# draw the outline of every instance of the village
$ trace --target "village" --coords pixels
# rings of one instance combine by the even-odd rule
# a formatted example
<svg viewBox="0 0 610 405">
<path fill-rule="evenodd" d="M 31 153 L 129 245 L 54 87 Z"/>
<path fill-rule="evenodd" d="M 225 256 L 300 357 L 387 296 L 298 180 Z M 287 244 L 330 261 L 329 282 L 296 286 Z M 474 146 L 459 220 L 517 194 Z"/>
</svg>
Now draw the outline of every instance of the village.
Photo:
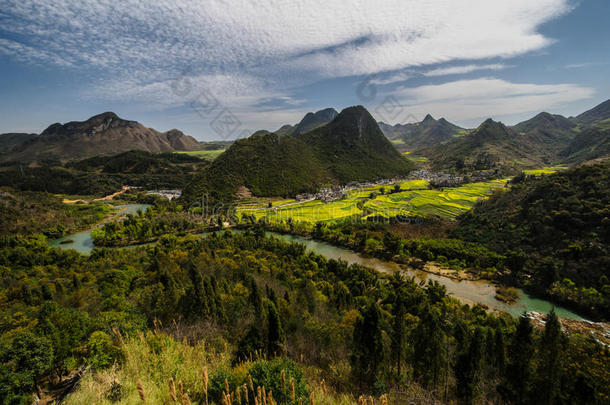
<svg viewBox="0 0 610 405">
<path fill-rule="evenodd" d="M 405 181 L 414 180 L 425 180 L 429 182 L 432 187 L 451 187 L 461 185 L 464 181 L 463 177 L 452 174 L 444 173 L 435 173 L 422 170 L 413 171 L 408 178 L 403 178 L 383 179 L 372 182 L 351 182 L 344 185 L 336 185 L 321 188 L 317 193 L 304 193 L 296 195 L 295 199 L 299 202 L 318 200 L 326 203 L 341 200 L 346 198 L 349 191 L 384 186 L 390 186 L 387 191 L 390 192 L 397 192 L 391 186 Z"/>
</svg>

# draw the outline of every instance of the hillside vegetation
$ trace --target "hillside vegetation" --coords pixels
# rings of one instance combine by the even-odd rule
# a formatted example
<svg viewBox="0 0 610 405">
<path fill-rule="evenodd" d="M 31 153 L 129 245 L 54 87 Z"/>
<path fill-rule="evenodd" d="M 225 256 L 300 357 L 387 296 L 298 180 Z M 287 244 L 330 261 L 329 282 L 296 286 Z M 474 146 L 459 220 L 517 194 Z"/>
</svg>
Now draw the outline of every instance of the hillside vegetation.
<svg viewBox="0 0 610 405">
<path fill-rule="evenodd" d="M 462 239 L 482 243 L 490 248 L 508 255 L 513 276 L 525 285 L 538 292 L 549 295 L 558 300 L 603 312 L 607 315 L 610 308 L 610 282 L 608 278 L 610 263 L 610 164 L 605 164 L 581 167 L 535 178 L 521 176 L 513 180 L 510 191 L 497 193 L 488 200 L 478 203 L 473 210 L 463 215 L 453 235 Z"/>
<path fill-rule="evenodd" d="M 352 107 L 342 111 L 332 122 L 309 132 L 292 136 L 282 136 L 272 133 L 258 133 L 246 139 L 238 140 L 224 153 L 220 156 L 202 173 L 201 178 L 185 191 L 185 198 L 196 199 L 206 190 L 213 198 L 221 200 L 231 199 L 237 190 L 243 186 L 258 196 L 293 196 L 298 193 L 314 191 L 325 183 L 335 184 L 407 175 L 412 168 L 412 164 L 398 153 L 389 141 L 384 137 L 376 123 L 367 111 L 362 107 Z"/>
<path fill-rule="evenodd" d="M 104 196 L 120 190 L 123 185 L 137 186 L 149 189 L 181 189 L 189 183 L 197 172 L 207 165 L 207 161 L 187 155 L 168 153 L 157 154 L 143 151 L 131 151 L 108 157 L 94 157 L 79 161 L 74 161 L 63 164 L 57 161 L 42 163 L 32 167 L 12 166 L 0 171 L 0 185 L 11 187 L 15 189 L 77 195 L 91 195 Z"/>
<path fill-rule="evenodd" d="M 360 394 L 379 396 L 387 392 L 390 404 L 400 400 L 410 401 L 513 402 L 527 398 L 530 403 L 561 392 L 571 402 L 603 403 L 609 398 L 608 352 L 593 340 L 563 335 L 555 315 L 548 316 L 545 334 L 533 330 L 528 317 L 517 321 L 507 315 L 488 314 L 480 307 L 469 308 L 450 298 L 437 282 L 422 286 L 398 275 L 386 276 L 369 269 L 306 252 L 304 246 L 269 238 L 258 227 L 253 233 L 179 237 L 166 234 L 155 247 L 124 250 L 95 250 L 89 257 L 49 248 L 39 238 L 22 236 L 0 239 L 0 269 L 3 273 L 0 289 L 0 397 L 7 403 L 30 403 L 34 392 L 61 397 L 75 371 L 84 372 L 84 378 L 67 403 L 166 403 L 179 394 L 182 403 L 221 403 L 224 396 L 233 394 L 233 403 L 239 403 L 244 383 L 251 402 L 260 385 L 270 403 L 293 404 L 314 394 L 311 403 L 354 403 Z"/>
</svg>

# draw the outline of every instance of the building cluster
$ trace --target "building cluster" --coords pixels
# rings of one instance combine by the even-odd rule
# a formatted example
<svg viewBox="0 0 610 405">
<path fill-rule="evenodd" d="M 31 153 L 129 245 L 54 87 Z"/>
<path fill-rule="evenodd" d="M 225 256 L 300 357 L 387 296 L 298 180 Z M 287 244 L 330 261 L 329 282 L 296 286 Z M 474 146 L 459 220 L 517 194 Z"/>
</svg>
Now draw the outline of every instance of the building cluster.
<svg viewBox="0 0 610 405">
<path fill-rule="evenodd" d="M 421 170 L 412 171 L 411 176 L 412 178 L 418 180 L 426 180 L 433 186 L 437 187 L 441 187 L 456 186 L 462 184 L 464 180 L 463 177 L 448 173 L 444 173 L 440 172 L 439 173 L 429 172 L 423 169 Z"/>
<path fill-rule="evenodd" d="M 182 190 L 176 189 L 172 190 L 155 190 L 147 191 L 147 194 L 152 195 L 158 195 L 166 198 L 169 200 L 176 199 L 180 197 L 182 193 Z"/>
</svg>

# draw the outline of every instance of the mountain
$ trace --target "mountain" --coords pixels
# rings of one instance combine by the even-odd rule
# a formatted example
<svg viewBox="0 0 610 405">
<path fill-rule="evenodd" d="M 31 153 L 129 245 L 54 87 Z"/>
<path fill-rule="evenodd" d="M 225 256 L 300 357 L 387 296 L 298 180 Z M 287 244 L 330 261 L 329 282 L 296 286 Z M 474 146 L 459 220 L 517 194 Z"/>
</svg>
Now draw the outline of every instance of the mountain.
<svg viewBox="0 0 610 405">
<path fill-rule="evenodd" d="M 273 133 L 256 134 L 237 141 L 224 153 L 220 156 L 203 172 L 201 178 L 185 191 L 185 198 L 193 200 L 206 190 L 210 192 L 212 198 L 219 199 L 231 198 L 237 190 L 246 188 L 256 196 L 293 196 L 298 193 L 314 191 L 323 184 L 342 184 L 351 181 L 361 181 L 407 175 L 413 165 L 401 155 L 385 137 L 372 117 L 364 107 L 358 106 L 345 109 L 329 123 L 306 133 L 283 136 Z"/>
<path fill-rule="evenodd" d="M 102 155 L 112 155 L 131 150 L 142 150 L 152 152 L 168 152 L 201 149 L 198 141 L 175 129 L 165 132 L 160 132 L 136 122 L 122 119 L 112 112 L 106 112 L 90 118 L 82 122 L 75 121 L 64 124 L 56 123 L 51 125 L 39 135 L 15 147 L 12 152 L 5 155 L 2 160 L 7 161 L 32 161 L 46 159 L 71 160 Z"/>
<path fill-rule="evenodd" d="M 519 133 L 499 122 L 488 119 L 476 129 L 465 135 L 447 142 L 417 151 L 416 153 L 427 157 L 435 170 L 461 169 L 470 170 L 494 170 L 507 174 L 515 172 L 520 168 L 540 167 L 546 164 L 537 144 L 527 135 Z"/>
<path fill-rule="evenodd" d="M 577 134 L 577 124 L 566 118 L 560 115 L 555 115 L 543 112 L 530 119 L 522 122 L 512 127 L 512 129 L 521 134 L 526 136 L 530 145 L 536 145 L 536 152 L 540 155 L 542 159 L 548 162 L 556 160 L 558 154 L 567 147 Z"/>
<path fill-rule="evenodd" d="M 330 122 L 337 117 L 338 113 L 334 108 L 325 108 L 327 109 L 320 110 L 314 113 L 310 112 L 306 114 L 302 120 L 296 125 L 292 133 L 293 134 L 301 134 L 312 130 L 326 124 Z"/>
<path fill-rule="evenodd" d="M 392 126 L 382 122 L 378 124 L 387 138 L 396 142 L 402 149 L 410 151 L 435 145 L 450 140 L 454 137 L 464 132 L 464 129 L 449 122 L 443 118 L 436 120 L 429 113 L 422 121 L 417 123 L 399 124 Z"/>
<path fill-rule="evenodd" d="M 0 154 L 7 153 L 11 151 L 16 147 L 35 138 L 37 136 L 36 134 L 20 133 L 5 133 L 0 135 Z"/>
<path fill-rule="evenodd" d="M 278 135 L 282 136 L 292 134 L 295 128 L 295 127 L 291 125 L 285 124 L 287 125 L 283 125 L 282 127 L 275 131 L 274 132 Z"/>
<path fill-rule="evenodd" d="M 610 158 L 610 118 L 604 121 L 600 121 L 593 125 L 585 129 L 576 136 L 565 149 L 561 151 L 560 155 L 566 163 L 574 164 Z"/>
<path fill-rule="evenodd" d="M 610 311 L 610 301 L 594 298 L 600 296 L 607 287 L 608 270 L 610 266 L 610 229 L 608 215 L 610 203 L 608 188 L 610 181 L 610 163 L 581 166 L 547 176 L 516 178 L 510 188 L 505 191 L 494 194 L 490 199 L 480 203 L 460 218 L 458 226 L 451 231 L 452 236 L 468 241 L 481 243 L 493 250 L 508 256 L 507 262 L 515 276 L 538 294 L 548 295 L 561 302 L 579 306 L 584 310 Z M 574 293 L 581 287 L 592 288 L 587 294 Z"/>
<path fill-rule="evenodd" d="M 592 125 L 596 122 L 610 119 L 610 99 L 575 117 L 569 118 L 574 122 L 578 124 L 583 127 Z"/>
</svg>

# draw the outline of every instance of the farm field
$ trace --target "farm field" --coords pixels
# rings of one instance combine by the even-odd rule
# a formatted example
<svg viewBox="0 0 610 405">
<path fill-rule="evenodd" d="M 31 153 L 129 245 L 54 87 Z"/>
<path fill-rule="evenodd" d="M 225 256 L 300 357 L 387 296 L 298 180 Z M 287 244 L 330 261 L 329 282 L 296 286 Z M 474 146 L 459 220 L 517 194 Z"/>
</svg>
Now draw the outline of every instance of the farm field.
<svg viewBox="0 0 610 405">
<path fill-rule="evenodd" d="M 272 209 L 267 208 L 267 204 L 247 205 L 239 206 L 237 212 L 239 217 L 243 214 L 252 215 L 257 219 L 264 218 L 268 221 L 273 222 L 285 221 L 290 218 L 295 222 L 301 222 L 312 223 L 339 220 L 354 216 L 359 217 L 379 216 L 389 218 L 399 215 L 412 216 L 436 216 L 446 219 L 452 219 L 470 209 L 479 199 L 488 197 L 494 189 L 504 187 L 506 180 L 495 180 L 487 182 L 467 184 L 459 187 L 449 188 L 442 190 L 429 190 L 427 180 L 411 180 L 400 183 L 402 192 L 390 194 L 379 194 L 382 187 L 386 193 L 393 189 L 393 185 L 377 186 L 347 191 L 348 197 L 343 200 L 328 203 L 324 203 L 318 200 L 295 204 L 293 200 L 274 201 Z M 378 194 L 373 199 L 369 198 L 372 192 Z"/>
<path fill-rule="evenodd" d="M 378 196 L 364 204 L 364 208 L 369 213 L 365 216 L 380 216 L 388 218 L 400 215 L 405 216 L 435 216 L 446 219 L 451 219 L 471 209 L 477 201 L 490 195 L 494 189 L 503 188 L 507 180 L 494 180 L 492 181 L 468 184 L 458 187 L 446 188 L 442 190 L 414 189 L 392 194 Z"/>
<path fill-rule="evenodd" d="M 566 170 L 569 168 L 566 166 L 557 165 L 559 166 L 554 166 L 546 167 L 539 169 L 523 170 L 523 172 L 527 175 L 537 175 L 552 174 L 557 172 L 561 170 Z"/>
<path fill-rule="evenodd" d="M 298 204 L 293 204 L 276 207 L 270 209 L 262 207 L 258 208 L 254 208 L 242 206 L 237 208 L 238 216 L 243 214 L 252 215 L 257 219 L 264 218 L 270 222 L 276 222 L 285 221 L 290 218 L 295 222 L 303 222 L 310 223 L 323 222 L 346 218 L 353 215 L 362 216 L 363 211 L 357 207 L 357 203 L 362 199 L 358 198 L 348 198 L 343 200 L 328 203 L 324 203 L 319 200 L 311 201 Z"/>
<path fill-rule="evenodd" d="M 204 159 L 209 160 L 213 160 L 215 159 L 226 150 L 224 149 L 220 149 L 218 150 L 204 150 L 190 151 L 186 151 L 174 152 L 177 153 L 182 154 L 186 154 L 191 156 L 195 156 Z"/>
</svg>

